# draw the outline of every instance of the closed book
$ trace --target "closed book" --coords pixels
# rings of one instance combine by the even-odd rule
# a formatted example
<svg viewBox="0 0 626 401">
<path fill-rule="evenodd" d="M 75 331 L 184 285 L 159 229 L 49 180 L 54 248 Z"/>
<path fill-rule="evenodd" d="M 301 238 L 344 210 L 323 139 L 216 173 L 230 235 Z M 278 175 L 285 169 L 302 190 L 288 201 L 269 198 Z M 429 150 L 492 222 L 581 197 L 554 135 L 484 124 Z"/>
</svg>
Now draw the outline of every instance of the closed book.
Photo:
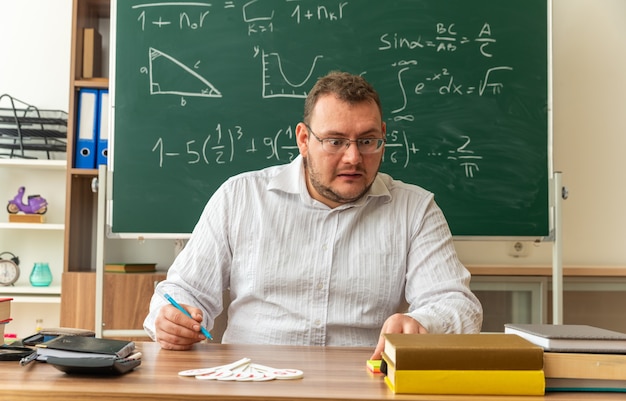
<svg viewBox="0 0 626 401">
<path fill-rule="evenodd" d="M 131 341 L 78 336 L 60 336 L 51 340 L 36 345 L 36 349 L 39 355 L 38 359 L 44 359 L 50 356 L 70 358 L 88 358 L 92 357 L 109 358 L 122 358 L 131 354 L 135 349 L 135 344 Z"/>
<path fill-rule="evenodd" d="M 82 74 L 82 78 L 87 78 L 87 79 L 101 76 L 101 64 L 102 42 L 102 37 L 96 29 L 92 28 L 84 28 L 83 35 L 83 53 Z"/>
<path fill-rule="evenodd" d="M 4 298 L 0 298 L 0 321 L 2 321 L 11 318 L 11 302 L 14 298 L 5 297 Z"/>
<path fill-rule="evenodd" d="M 139 272 L 152 272 L 156 271 L 156 263 L 113 263 L 109 264 L 105 264 L 105 272 L 120 272 L 124 273 Z"/>
<path fill-rule="evenodd" d="M 4 344 L 4 340 L 5 328 L 6 324 L 10 322 L 13 319 L 9 318 L 1 321 L 0 322 L 0 338 L 2 339 L 2 343 Z"/>
<path fill-rule="evenodd" d="M 384 352 L 388 360 L 399 370 L 417 370 L 421 369 L 432 370 L 541 370 L 543 366 L 543 349 L 525 340 L 518 336 L 499 333 L 492 334 L 385 334 L 385 343 Z"/>
<path fill-rule="evenodd" d="M 604 354 L 544 352 L 544 371 L 546 378 L 594 379 L 617 380 L 626 380 L 626 355 L 622 354 Z"/>
<path fill-rule="evenodd" d="M 516 334 L 539 346 L 543 347 L 545 351 L 562 352 L 612 353 L 626 353 L 626 334 L 618 332 L 587 325 L 571 325 L 565 324 L 561 325 L 541 324 L 505 324 L 505 333 Z"/>
<path fill-rule="evenodd" d="M 395 394 L 417 394 L 492 395 L 543 395 L 545 387 L 545 378 L 542 370 L 396 370 L 392 363 L 387 361 L 387 374 L 384 381 Z"/>
<path fill-rule="evenodd" d="M 626 379 L 618 380 L 596 379 L 579 379 L 557 378 L 546 378 L 546 392 L 622 392 L 626 392 Z"/>
</svg>

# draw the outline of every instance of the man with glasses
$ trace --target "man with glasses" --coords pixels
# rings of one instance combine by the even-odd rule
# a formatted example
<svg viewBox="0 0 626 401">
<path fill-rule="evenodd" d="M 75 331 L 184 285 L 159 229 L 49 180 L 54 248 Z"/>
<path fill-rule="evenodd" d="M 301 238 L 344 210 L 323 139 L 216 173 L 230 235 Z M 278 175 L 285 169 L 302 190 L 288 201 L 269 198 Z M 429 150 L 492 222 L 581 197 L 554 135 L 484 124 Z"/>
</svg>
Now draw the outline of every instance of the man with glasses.
<svg viewBox="0 0 626 401">
<path fill-rule="evenodd" d="M 469 289 L 470 274 L 458 259 L 447 223 L 432 194 L 417 186 L 400 182 L 379 171 L 384 151 L 386 127 L 378 94 L 362 77 L 340 72 L 333 72 L 318 80 L 305 101 L 303 120 L 296 127 L 296 140 L 300 155 L 291 163 L 233 176 L 211 197 L 188 243 L 169 270 L 167 279 L 159 284 L 151 301 L 150 312 L 144 323 L 147 332 L 166 349 L 186 349 L 205 338 L 200 331 L 201 324 L 211 327 L 222 309 L 222 291 L 229 289 L 228 325 L 223 337 L 224 343 L 247 343 L 342 346 L 370 346 L 374 348 L 372 359 L 379 359 L 384 343 L 381 333 L 479 333 L 482 322 L 482 306 Z M 169 293 L 194 317 L 189 318 L 165 301 L 158 293 Z M 409 311 L 397 313 L 406 301 Z"/>
</svg>

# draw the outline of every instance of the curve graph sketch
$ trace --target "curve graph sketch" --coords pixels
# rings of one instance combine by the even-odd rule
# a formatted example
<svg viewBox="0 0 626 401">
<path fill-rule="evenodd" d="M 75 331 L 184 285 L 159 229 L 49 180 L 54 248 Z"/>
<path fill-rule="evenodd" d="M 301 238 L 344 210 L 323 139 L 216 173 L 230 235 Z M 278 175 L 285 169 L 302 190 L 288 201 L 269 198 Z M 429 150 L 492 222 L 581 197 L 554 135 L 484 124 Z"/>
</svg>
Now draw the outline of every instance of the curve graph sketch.
<svg viewBox="0 0 626 401">
<path fill-rule="evenodd" d="M 306 98 L 308 89 L 314 84 L 310 82 L 313 75 L 317 61 L 324 57 L 321 55 L 317 55 L 312 62 L 311 66 L 305 78 L 299 82 L 294 82 L 288 78 L 286 73 L 283 67 L 280 55 L 276 52 L 266 53 L 262 51 L 262 73 L 263 89 L 262 98 L 284 97 L 299 98 Z"/>
</svg>

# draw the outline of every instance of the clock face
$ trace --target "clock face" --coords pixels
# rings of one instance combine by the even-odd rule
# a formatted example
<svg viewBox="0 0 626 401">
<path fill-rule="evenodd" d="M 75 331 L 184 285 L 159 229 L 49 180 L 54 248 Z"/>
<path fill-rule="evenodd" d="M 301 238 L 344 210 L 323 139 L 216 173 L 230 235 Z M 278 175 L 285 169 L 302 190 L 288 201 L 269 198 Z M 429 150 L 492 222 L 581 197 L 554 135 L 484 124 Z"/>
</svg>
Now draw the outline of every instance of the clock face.
<svg viewBox="0 0 626 401">
<path fill-rule="evenodd" d="M 19 272 L 20 274 L 19 268 L 13 261 L 7 260 L 0 260 L 0 285 L 11 285 L 15 283 L 19 277 Z"/>
</svg>

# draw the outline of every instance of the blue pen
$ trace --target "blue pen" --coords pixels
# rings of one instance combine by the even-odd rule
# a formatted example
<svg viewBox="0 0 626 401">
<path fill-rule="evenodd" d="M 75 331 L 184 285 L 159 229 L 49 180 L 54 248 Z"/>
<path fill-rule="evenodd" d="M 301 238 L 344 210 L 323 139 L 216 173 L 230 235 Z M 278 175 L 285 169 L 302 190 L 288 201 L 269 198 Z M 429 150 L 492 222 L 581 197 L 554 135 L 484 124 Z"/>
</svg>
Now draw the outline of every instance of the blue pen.
<svg viewBox="0 0 626 401">
<path fill-rule="evenodd" d="M 179 304 L 169 295 L 168 294 L 164 294 L 164 298 L 167 300 L 175 307 L 187 316 L 193 319 L 191 315 Z M 211 340 L 213 339 L 210 333 L 202 326 L 201 327 L 201 331 L 205 336 L 206 337 Z"/>
</svg>

